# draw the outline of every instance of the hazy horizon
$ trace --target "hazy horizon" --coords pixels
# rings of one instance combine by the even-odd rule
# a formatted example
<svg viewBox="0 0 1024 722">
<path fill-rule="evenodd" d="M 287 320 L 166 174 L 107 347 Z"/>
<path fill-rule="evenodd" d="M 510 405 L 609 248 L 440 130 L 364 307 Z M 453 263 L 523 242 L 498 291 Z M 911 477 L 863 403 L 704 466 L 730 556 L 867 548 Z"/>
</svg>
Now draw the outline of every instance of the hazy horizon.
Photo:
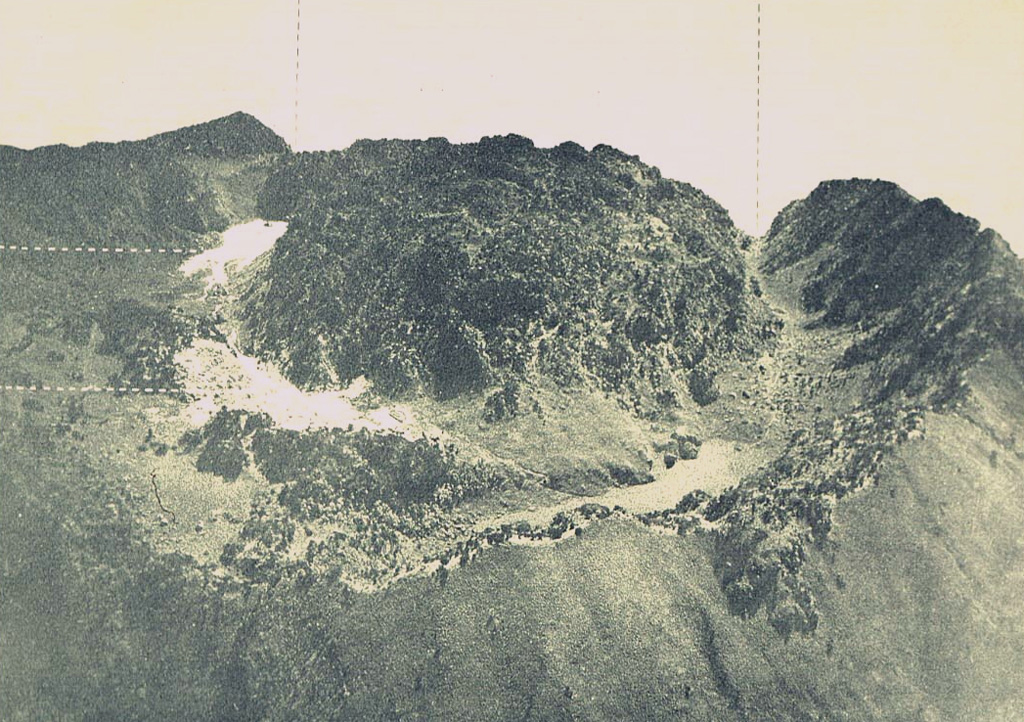
<svg viewBox="0 0 1024 722">
<path fill-rule="evenodd" d="M 827 179 L 858 177 L 892 180 L 917 198 L 936 197 L 1005 237 L 1019 255 L 1024 255 L 1024 216 L 1018 211 L 1017 190 L 1024 179 L 1024 2 L 952 0 L 842 3 L 805 0 L 767 0 L 761 4 L 759 55 L 757 3 L 752 0 L 605 2 L 341 2 L 302 0 L 298 86 L 296 82 L 296 4 L 277 1 L 161 4 L 152 0 L 100 0 L 82 6 L 47 0 L 30 5 L 0 4 L 0 142 L 21 147 L 137 139 L 243 110 L 257 117 L 299 150 L 340 149 L 361 138 L 446 138 L 456 143 L 515 132 L 546 148 L 570 139 L 589 148 L 605 142 L 699 188 L 721 203 L 743 230 L 760 235 L 780 209 Z M 760 61 L 760 193 L 756 185 L 758 72 Z"/>
</svg>

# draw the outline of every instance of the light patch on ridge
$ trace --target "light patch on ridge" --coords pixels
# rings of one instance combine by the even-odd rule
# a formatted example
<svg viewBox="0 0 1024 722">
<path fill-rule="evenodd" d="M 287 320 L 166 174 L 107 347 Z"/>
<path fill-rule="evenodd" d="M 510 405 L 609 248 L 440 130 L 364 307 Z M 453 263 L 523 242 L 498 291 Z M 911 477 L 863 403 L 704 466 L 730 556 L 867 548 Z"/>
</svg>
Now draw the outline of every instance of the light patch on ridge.
<svg viewBox="0 0 1024 722">
<path fill-rule="evenodd" d="M 246 267 L 262 254 L 271 249 L 276 242 L 287 230 L 287 222 L 268 222 L 258 219 L 253 221 L 231 227 L 221 234 L 221 245 L 194 256 L 181 265 L 180 271 L 189 276 L 204 271 L 210 274 L 206 284 L 207 292 L 217 285 L 225 286 L 228 280 L 228 274 Z"/>
</svg>

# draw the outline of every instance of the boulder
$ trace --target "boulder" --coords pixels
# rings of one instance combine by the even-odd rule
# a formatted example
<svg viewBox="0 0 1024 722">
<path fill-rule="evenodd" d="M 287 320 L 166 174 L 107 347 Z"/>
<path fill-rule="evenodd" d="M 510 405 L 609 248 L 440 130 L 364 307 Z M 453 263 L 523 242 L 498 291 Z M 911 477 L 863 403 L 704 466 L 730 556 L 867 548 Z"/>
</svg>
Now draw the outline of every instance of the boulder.
<svg viewBox="0 0 1024 722">
<path fill-rule="evenodd" d="M 591 502 L 582 505 L 578 508 L 578 512 L 586 519 L 590 519 L 594 518 L 601 519 L 605 518 L 611 515 L 611 509 L 604 505 Z"/>
<path fill-rule="evenodd" d="M 671 469 L 675 464 L 677 460 L 677 456 L 670 452 L 665 452 L 663 459 L 666 469 Z"/>
<path fill-rule="evenodd" d="M 699 445 L 689 440 L 680 440 L 678 454 L 682 460 L 692 460 L 697 458 L 699 454 Z"/>
<path fill-rule="evenodd" d="M 655 452 L 661 454 L 670 451 L 674 451 L 677 444 L 674 437 L 666 441 L 655 441 L 653 444 L 653 448 Z"/>
<path fill-rule="evenodd" d="M 673 432 L 672 437 L 676 444 L 676 452 L 679 458 L 683 460 L 692 460 L 697 458 L 702 442 L 701 438 L 691 433 L 688 433 L 684 428 L 680 427 Z"/>
</svg>

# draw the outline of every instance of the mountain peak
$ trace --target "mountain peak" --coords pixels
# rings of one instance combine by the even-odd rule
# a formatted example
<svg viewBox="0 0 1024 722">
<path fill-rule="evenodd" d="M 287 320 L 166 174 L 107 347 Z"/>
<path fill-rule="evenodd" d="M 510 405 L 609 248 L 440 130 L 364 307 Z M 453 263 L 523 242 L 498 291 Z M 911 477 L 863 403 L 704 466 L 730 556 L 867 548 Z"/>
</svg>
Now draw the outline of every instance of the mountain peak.
<svg viewBox="0 0 1024 722">
<path fill-rule="evenodd" d="M 879 400 L 901 393 L 920 394 L 922 389 L 934 388 L 930 401 L 938 405 L 963 400 L 963 373 L 988 351 L 1002 347 L 1024 378 L 1024 305 L 1022 264 L 995 231 L 981 229 L 976 220 L 953 210 L 937 197 L 918 201 L 892 182 L 853 180 L 821 183 L 807 198 L 794 202 L 778 215 L 765 239 L 763 269 L 770 274 L 786 269 L 798 279 L 801 304 L 808 313 L 821 313 L 820 321 L 831 326 L 846 325 L 871 334 L 848 351 L 845 364 L 875 363 Z"/>
<path fill-rule="evenodd" d="M 242 111 L 237 111 L 226 116 L 153 136 L 141 142 L 161 148 L 211 157 L 271 154 L 289 152 L 290 148 L 282 138 L 255 117 Z"/>
</svg>

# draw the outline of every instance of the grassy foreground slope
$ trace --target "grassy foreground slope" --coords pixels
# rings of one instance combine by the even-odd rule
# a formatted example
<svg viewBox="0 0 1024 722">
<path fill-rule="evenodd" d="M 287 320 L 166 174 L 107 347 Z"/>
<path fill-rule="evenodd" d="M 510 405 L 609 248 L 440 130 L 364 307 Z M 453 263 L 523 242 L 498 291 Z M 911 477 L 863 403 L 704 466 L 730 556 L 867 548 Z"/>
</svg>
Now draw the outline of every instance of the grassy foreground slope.
<svg viewBox="0 0 1024 722">
<path fill-rule="evenodd" d="M 918 203 L 888 183 L 832 182 L 784 211 L 758 254 L 747 254 L 722 209 L 698 192 L 606 147 L 539 149 L 513 136 L 460 147 L 442 141 L 361 143 L 341 153 L 288 156 L 262 192 L 260 208 L 292 225 L 275 252 L 253 264 L 242 305 L 251 344 L 306 386 L 334 385 L 365 372 L 389 393 L 417 400 L 415 411 L 462 433 L 493 456 L 463 459 L 433 442 L 335 428 L 316 432 L 274 429 L 262 415 L 224 408 L 202 430 L 147 426 L 182 409 L 178 396 L 0 395 L 0 717 L 5 719 L 389 720 L 394 719 L 1013 720 L 1021 717 L 1024 634 L 1024 459 L 1020 265 L 994 235 L 933 201 Z M 7 258 L 0 276 L 0 376 L 18 384 L 174 384 L 180 373 L 172 351 L 191 337 L 225 338 L 197 282 L 178 277 L 173 260 L 31 255 Z M 138 185 L 159 184 L 165 167 L 188 169 L 167 194 L 135 194 L 131 159 L 96 165 L 118 190 L 104 197 L 79 178 L 68 205 L 14 184 L 13 222 L 43 240 L 80 225 L 116 240 L 142 228 L 159 244 L 251 212 L 267 161 L 281 146 L 243 118 L 228 119 L 132 145 L 155 163 L 139 170 Z M 773 460 L 729 490 L 689 494 L 676 508 L 637 516 L 624 509 L 573 528 L 561 514 L 544 533 L 466 530 L 461 501 L 537 503 L 552 491 L 536 487 L 531 456 L 553 458 L 575 494 L 599 449 L 642 437 L 653 418 L 666 427 L 675 410 L 699 429 L 730 429 L 756 416 L 759 433 L 708 432 L 705 446 Z M 263 148 L 238 184 L 217 185 L 252 144 Z M 226 215 L 189 189 L 204 166 Z M 190 522 L 161 524 L 164 501 Z M 766 313 L 763 300 L 785 311 L 784 329 Z M 226 456 L 245 467 L 236 480 L 220 466 Z M 267 491 L 243 517 L 250 487 Z M 515 531 L 518 506 L 500 513 Z M 506 497 L 503 482 L 529 479 Z M 59 163 L 42 189 L 58 187 Z"/>
<path fill-rule="evenodd" d="M 4 433 L 2 532 L 5 551 L 3 706 L 11 719 L 34 719 L 42 712 L 83 718 L 296 719 L 746 719 L 1013 720 L 1020 701 L 1020 546 L 1022 461 L 960 418 L 929 414 L 924 438 L 908 442 L 883 468 L 879 482 L 838 506 L 830 545 L 810 552 L 803 574 L 816 595 L 820 623 L 813 634 L 781 637 L 760 613 L 748 619 L 732 614 L 716 573 L 714 537 L 666 535 L 622 518 L 594 524 L 579 537 L 554 544 L 492 549 L 446 578 L 413 578 L 371 595 L 353 594 L 330 580 L 239 588 L 177 556 L 157 555 L 132 533 L 129 491 L 79 464 L 37 463 L 56 442 L 62 461 L 74 460 L 72 448 L 37 427 L 18 439 Z M 979 400 L 979 411 L 1008 403 L 1005 387 Z M 987 410 L 985 419 L 995 425 L 1015 420 Z"/>
<path fill-rule="evenodd" d="M 956 414 L 927 414 L 924 439 L 907 444 L 883 467 L 877 485 L 839 505 L 835 514 L 835 551 L 827 570 L 838 586 L 819 595 L 818 604 L 823 623 L 819 633 L 832 641 L 837 657 L 860 659 L 866 701 L 877 718 L 900 718 L 893 712 L 902 711 L 907 719 L 931 719 L 1018 720 L 1024 715 L 1024 614 L 1020 604 L 1024 587 L 1024 455 L 995 440 L 978 425 Z M 975 419 L 1018 424 L 1024 409 L 1021 389 L 992 384 L 975 380 L 975 397 L 1012 393 L 1016 416 L 979 415 Z"/>
<path fill-rule="evenodd" d="M 542 547 L 495 550 L 450 576 L 443 587 L 433 580 L 416 580 L 350 606 L 324 603 L 317 595 L 281 596 L 253 620 L 234 671 L 251 701 L 239 719 L 406 719 L 513 720 L 531 719 L 854 720 L 1011 720 L 1020 718 L 1023 615 L 1017 602 L 1024 591 L 1020 538 L 1024 464 L 958 417 L 928 417 L 926 438 L 910 441 L 884 466 L 878 483 L 839 505 L 830 544 L 810 552 L 803 573 L 816 597 L 821 621 L 813 634 L 781 637 L 760 613 L 748 619 L 732 614 L 717 581 L 713 537 L 660 535 L 629 521 L 608 521 L 587 528 L 582 537 Z M 997 467 L 988 462 L 993 450 L 1000 456 Z"/>
</svg>

